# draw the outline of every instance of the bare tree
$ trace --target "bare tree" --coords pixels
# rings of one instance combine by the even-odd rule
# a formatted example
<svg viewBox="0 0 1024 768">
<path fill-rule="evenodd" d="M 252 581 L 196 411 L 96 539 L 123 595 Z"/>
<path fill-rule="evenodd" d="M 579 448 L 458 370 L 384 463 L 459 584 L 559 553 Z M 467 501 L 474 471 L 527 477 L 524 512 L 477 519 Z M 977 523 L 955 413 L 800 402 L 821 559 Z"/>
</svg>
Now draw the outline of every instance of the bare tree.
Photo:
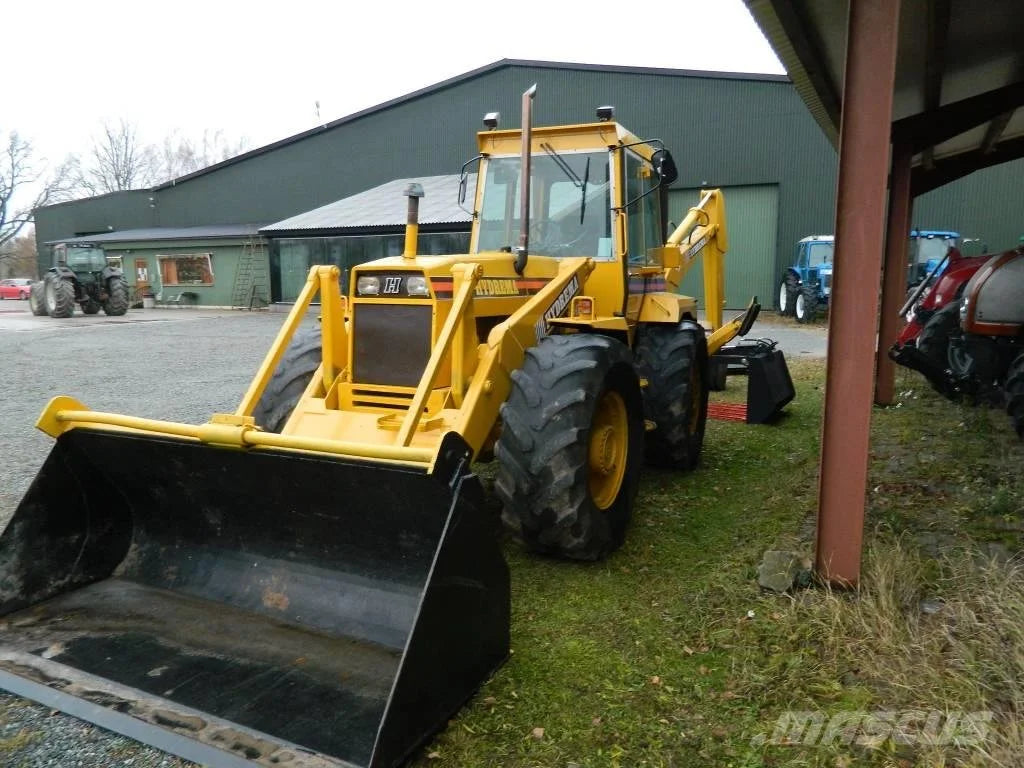
<svg viewBox="0 0 1024 768">
<path fill-rule="evenodd" d="M 146 188 L 158 182 L 159 173 L 159 159 L 153 146 L 141 143 L 135 124 L 122 119 L 115 124 L 104 123 L 101 136 L 95 141 L 84 162 L 80 163 L 76 175 L 76 185 L 80 193 L 87 195 L 95 195 L 124 190 Z"/>
<path fill-rule="evenodd" d="M 34 232 L 30 229 L 27 234 L 21 235 L 10 240 L 0 248 L 0 276 L 28 277 L 36 275 L 37 271 L 36 244 Z"/>
<path fill-rule="evenodd" d="M 175 132 L 165 137 L 161 151 L 160 176 L 162 182 L 189 174 L 242 153 L 248 149 L 248 141 L 244 138 L 233 141 L 227 139 L 222 130 L 213 131 L 205 129 L 198 141 Z"/>
<path fill-rule="evenodd" d="M 48 175 L 45 161 L 35 157 L 31 142 L 21 138 L 17 131 L 10 131 L 0 162 L 0 250 L 7 250 L 3 247 L 15 238 L 32 219 L 34 209 L 42 206 L 69 199 L 72 181 L 73 161 L 68 159 Z"/>
<path fill-rule="evenodd" d="M 91 151 L 79 163 L 74 175 L 76 190 L 81 196 L 89 196 L 124 190 L 146 188 L 199 170 L 245 151 L 248 146 L 247 140 L 228 141 L 221 130 L 204 130 L 198 140 L 173 132 L 164 139 L 161 145 L 142 143 L 136 124 L 122 119 L 115 123 L 104 123 L 101 135 L 94 143 Z"/>
</svg>

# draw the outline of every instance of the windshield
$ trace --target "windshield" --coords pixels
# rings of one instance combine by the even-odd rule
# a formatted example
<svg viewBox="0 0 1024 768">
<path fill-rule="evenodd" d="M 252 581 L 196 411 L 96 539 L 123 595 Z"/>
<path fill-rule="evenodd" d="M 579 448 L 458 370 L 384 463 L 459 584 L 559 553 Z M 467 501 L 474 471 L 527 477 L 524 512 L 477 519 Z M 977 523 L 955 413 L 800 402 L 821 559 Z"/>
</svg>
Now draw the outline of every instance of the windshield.
<svg viewBox="0 0 1024 768">
<path fill-rule="evenodd" d="M 809 265 L 813 267 L 825 264 L 829 264 L 833 262 L 834 248 L 834 244 L 826 242 L 819 242 L 809 244 Z"/>
<path fill-rule="evenodd" d="M 956 246 L 956 240 L 953 238 L 944 238 L 935 237 L 931 238 L 916 238 L 912 243 L 912 249 L 916 248 L 915 259 L 915 263 L 920 264 L 927 264 L 929 261 L 936 262 L 942 259 L 946 254 L 949 249 Z"/>
<path fill-rule="evenodd" d="M 610 156 L 608 152 L 555 152 L 550 149 L 531 158 L 530 253 L 557 257 L 583 255 L 607 259 L 612 259 L 609 169 Z M 511 249 L 518 245 L 520 230 L 520 195 L 521 159 L 517 156 L 493 158 L 487 160 L 475 252 Z"/>
<path fill-rule="evenodd" d="M 103 270 L 107 265 L 107 261 L 104 252 L 101 248 L 91 247 L 69 247 L 67 251 L 66 262 L 68 267 L 73 270 L 82 271 L 90 271 L 97 272 Z"/>
</svg>

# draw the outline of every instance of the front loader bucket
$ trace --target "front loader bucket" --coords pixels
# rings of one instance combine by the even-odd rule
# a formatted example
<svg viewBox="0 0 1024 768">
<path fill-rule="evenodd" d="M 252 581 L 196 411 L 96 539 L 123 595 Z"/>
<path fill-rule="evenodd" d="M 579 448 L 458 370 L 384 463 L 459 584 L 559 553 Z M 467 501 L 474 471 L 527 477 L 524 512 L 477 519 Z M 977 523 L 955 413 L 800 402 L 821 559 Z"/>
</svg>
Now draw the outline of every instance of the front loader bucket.
<svg viewBox="0 0 1024 768">
<path fill-rule="evenodd" d="M 509 577 L 494 531 L 483 510 L 481 483 L 466 470 L 469 451 L 457 435 L 447 435 L 433 472 L 297 452 L 221 448 L 191 441 L 79 428 L 62 434 L 0 540 L 0 686 L 202 764 L 213 766 L 394 766 L 444 725 L 507 656 L 509 647 Z"/>
</svg>

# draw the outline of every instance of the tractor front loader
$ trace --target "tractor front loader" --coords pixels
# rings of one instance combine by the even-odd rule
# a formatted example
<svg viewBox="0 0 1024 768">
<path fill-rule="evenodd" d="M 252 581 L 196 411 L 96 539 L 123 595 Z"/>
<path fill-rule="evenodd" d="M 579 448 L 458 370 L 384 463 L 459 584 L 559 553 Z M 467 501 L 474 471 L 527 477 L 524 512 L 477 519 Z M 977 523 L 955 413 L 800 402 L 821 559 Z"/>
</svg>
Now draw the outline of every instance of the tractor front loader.
<svg viewBox="0 0 1024 768">
<path fill-rule="evenodd" d="M 524 128 L 480 133 L 476 195 L 459 194 L 475 215 L 469 255 L 416 256 L 418 188 L 411 188 L 405 254 L 354 267 L 348 297 L 340 296 L 338 267 L 313 266 L 301 295 L 236 410 L 197 426 L 97 412 L 66 396 L 51 400 L 37 424 L 57 442 L 0 541 L 0 686 L 207 765 L 388 766 L 398 765 L 446 722 L 505 659 L 509 649 L 509 576 L 472 462 L 495 459 L 504 517 L 534 550 L 576 559 L 601 558 L 621 544 L 631 515 L 642 461 L 689 470 L 699 462 L 707 409 L 707 358 L 751 317 L 722 324 L 723 196 L 712 189 L 667 241 L 663 196 L 676 171 L 661 142 L 640 140 L 614 121 L 532 129 L 532 90 L 524 95 Z M 698 324 L 696 300 L 667 291 L 703 255 L 710 335 Z M 321 319 L 307 328 L 302 321 L 318 295 Z"/>
</svg>

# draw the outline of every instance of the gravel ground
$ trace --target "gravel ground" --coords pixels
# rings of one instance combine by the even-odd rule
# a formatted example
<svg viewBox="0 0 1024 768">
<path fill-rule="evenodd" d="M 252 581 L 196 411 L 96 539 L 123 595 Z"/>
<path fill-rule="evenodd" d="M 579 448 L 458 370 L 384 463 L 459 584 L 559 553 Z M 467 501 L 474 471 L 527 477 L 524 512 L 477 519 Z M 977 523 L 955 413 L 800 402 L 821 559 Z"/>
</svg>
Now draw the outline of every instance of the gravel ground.
<svg viewBox="0 0 1024 768">
<path fill-rule="evenodd" d="M 216 411 L 233 411 L 284 318 L 281 314 L 176 310 L 131 311 L 125 318 L 77 317 L 62 321 L 31 317 L 22 303 L 6 302 L 0 315 L 0 495 L 0 530 L 5 526 L 51 448 L 52 440 L 34 428 L 34 422 L 48 400 L 59 393 L 74 396 L 92 409 L 200 424 Z M 0 766 L 15 768 L 136 766 L 143 768 L 190 765 L 158 751 L 16 697 L 0 694 Z M 750 335 L 775 338 L 788 356 L 824 356 L 825 326 L 800 326 L 766 312 Z"/>
<path fill-rule="evenodd" d="M 117 321 L 77 316 L 64 322 L 44 318 L 30 320 L 9 310 L 21 303 L 4 302 L 0 323 L 0 520 L 3 529 L 51 448 L 52 439 L 35 429 L 33 424 L 47 401 L 57 394 L 72 395 L 93 409 L 195 423 L 206 421 L 212 412 L 234 410 L 285 316 L 280 314 L 240 312 L 216 314 L 176 310 L 133 311 Z M 0 694 L 0 766 L 7 768 L 112 768 L 116 766 L 163 768 L 191 765 L 164 753 L 13 696 Z"/>
</svg>

